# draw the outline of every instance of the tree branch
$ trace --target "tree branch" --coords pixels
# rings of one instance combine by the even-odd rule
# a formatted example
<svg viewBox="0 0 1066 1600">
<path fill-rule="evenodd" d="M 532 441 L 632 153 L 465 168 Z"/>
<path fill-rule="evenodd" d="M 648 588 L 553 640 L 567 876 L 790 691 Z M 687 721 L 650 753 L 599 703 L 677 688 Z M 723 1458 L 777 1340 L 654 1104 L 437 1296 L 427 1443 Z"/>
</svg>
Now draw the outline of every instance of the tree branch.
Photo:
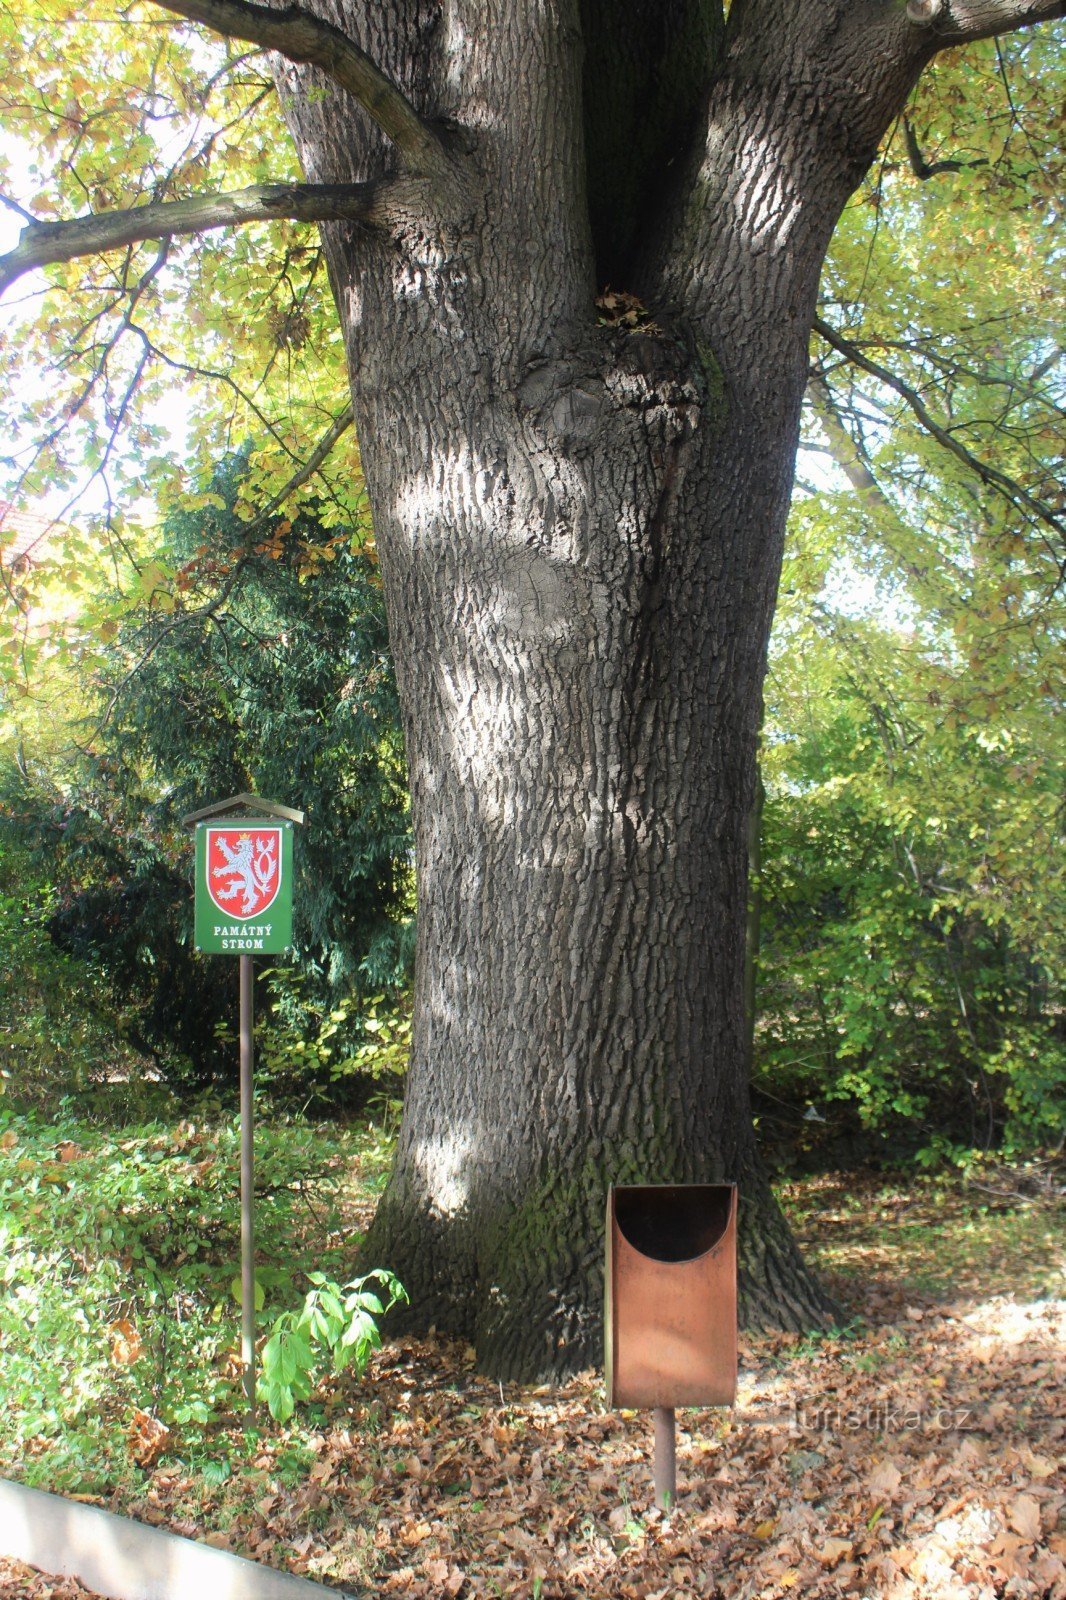
<svg viewBox="0 0 1066 1600">
<path fill-rule="evenodd" d="M 370 222 L 381 219 L 376 207 L 382 196 L 382 184 L 344 185 L 289 184 L 259 185 L 230 193 L 202 194 L 171 202 L 155 203 L 52 223 L 34 222 L 22 231 L 18 245 L 0 258 L 0 296 L 22 275 L 34 268 L 151 239 L 159 239 L 263 220 L 289 219 L 303 221 L 347 220 Z"/>
<path fill-rule="evenodd" d="M 912 23 L 929 29 L 936 48 L 978 40 L 1066 16 L 1066 0 L 907 0 L 907 16 Z"/>
<path fill-rule="evenodd" d="M 942 159 L 929 164 L 925 159 L 912 124 L 908 117 L 904 115 L 903 124 L 906 147 L 911 168 L 914 174 L 919 180 L 924 181 L 944 173 L 951 173 L 988 165 L 986 157 L 964 162 L 958 159 Z"/>
<path fill-rule="evenodd" d="M 287 481 L 278 492 L 243 530 L 245 542 L 277 513 L 289 497 L 315 474 L 327 458 L 337 442 L 352 424 L 354 419 L 353 407 L 350 402 L 336 418 L 309 457 Z"/>
<path fill-rule="evenodd" d="M 190 20 L 202 23 L 224 36 L 249 41 L 275 51 L 294 62 L 315 65 L 353 96 L 394 144 L 406 169 L 429 176 L 447 165 L 447 155 L 439 136 L 422 118 L 404 94 L 341 29 L 293 5 L 278 10 L 247 0 L 154 0 L 160 6 Z"/>
<path fill-rule="evenodd" d="M 1028 512 L 1031 517 L 1053 529 L 1060 538 L 1066 538 L 1066 526 L 1045 501 L 1033 495 L 1014 479 L 988 464 L 975 455 L 932 416 L 919 393 L 889 369 L 874 361 L 857 345 L 842 335 L 821 317 L 816 315 L 812 326 L 824 340 L 848 360 L 900 395 L 919 422 L 931 436 L 987 485 L 995 489 L 1013 505 Z"/>
<path fill-rule="evenodd" d="M 808 396 L 827 440 L 829 454 L 848 481 L 871 516 L 880 518 L 880 541 L 915 581 L 924 582 L 925 572 L 908 551 L 910 544 L 900 513 L 872 471 L 868 455 L 862 445 L 853 438 L 839 410 L 836 398 L 821 371 L 813 368 L 808 382 Z M 940 559 L 953 573 L 956 581 L 961 585 L 962 575 L 957 566 L 941 550 Z M 808 491 L 815 495 L 820 492 L 813 488 Z"/>
<path fill-rule="evenodd" d="M 870 469 L 869 464 L 848 431 L 839 413 L 831 390 L 820 372 L 812 371 L 808 381 L 808 395 L 827 439 L 831 456 L 854 490 L 872 510 L 879 509 L 889 515 L 894 523 L 898 519 L 895 508 Z"/>
</svg>

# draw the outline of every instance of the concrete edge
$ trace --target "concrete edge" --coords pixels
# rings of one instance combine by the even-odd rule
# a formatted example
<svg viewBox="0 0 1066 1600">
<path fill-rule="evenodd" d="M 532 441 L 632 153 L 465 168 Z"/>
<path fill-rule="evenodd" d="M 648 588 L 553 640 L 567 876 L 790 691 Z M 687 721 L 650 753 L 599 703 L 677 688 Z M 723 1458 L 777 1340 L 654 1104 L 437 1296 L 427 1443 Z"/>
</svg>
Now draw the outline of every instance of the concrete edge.
<svg viewBox="0 0 1066 1600">
<path fill-rule="evenodd" d="M 354 1592 L 324 1586 L 146 1524 L 139 1523 L 100 1508 L 0 1479 L 0 1553 L 51 1575 L 73 1577 L 109 1600 L 327 1600 L 361 1600 Z"/>
</svg>

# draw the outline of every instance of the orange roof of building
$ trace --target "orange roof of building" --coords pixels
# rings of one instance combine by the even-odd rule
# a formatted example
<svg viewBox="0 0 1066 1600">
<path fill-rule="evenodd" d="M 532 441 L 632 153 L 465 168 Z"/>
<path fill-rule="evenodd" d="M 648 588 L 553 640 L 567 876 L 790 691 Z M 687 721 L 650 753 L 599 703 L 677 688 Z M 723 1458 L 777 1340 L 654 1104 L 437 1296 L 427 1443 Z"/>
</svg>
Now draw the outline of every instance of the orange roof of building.
<svg viewBox="0 0 1066 1600">
<path fill-rule="evenodd" d="M 0 565 L 11 569 L 32 564 L 46 558 L 51 552 L 50 548 L 59 532 L 59 525 L 50 519 L 33 512 L 19 510 L 9 502 L 0 501 Z"/>
</svg>

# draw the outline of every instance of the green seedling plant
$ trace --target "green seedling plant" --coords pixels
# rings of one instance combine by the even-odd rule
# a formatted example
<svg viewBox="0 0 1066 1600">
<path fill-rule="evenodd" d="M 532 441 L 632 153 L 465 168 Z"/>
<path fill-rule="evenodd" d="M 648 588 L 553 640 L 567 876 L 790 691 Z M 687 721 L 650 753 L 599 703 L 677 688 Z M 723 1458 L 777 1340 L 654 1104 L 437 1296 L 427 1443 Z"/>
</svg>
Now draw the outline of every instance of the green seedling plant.
<svg viewBox="0 0 1066 1600">
<path fill-rule="evenodd" d="M 350 1369 L 360 1378 L 365 1372 L 373 1351 L 381 1347 L 379 1321 L 395 1304 L 408 1302 L 408 1295 L 394 1274 L 384 1269 L 376 1269 L 341 1286 L 318 1271 L 307 1274 L 312 1285 L 300 1310 L 283 1312 L 275 1321 L 262 1352 L 262 1374 L 257 1390 L 277 1423 L 290 1419 L 298 1401 L 306 1401 L 326 1365 L 336 1374 Z"/>
</svg>

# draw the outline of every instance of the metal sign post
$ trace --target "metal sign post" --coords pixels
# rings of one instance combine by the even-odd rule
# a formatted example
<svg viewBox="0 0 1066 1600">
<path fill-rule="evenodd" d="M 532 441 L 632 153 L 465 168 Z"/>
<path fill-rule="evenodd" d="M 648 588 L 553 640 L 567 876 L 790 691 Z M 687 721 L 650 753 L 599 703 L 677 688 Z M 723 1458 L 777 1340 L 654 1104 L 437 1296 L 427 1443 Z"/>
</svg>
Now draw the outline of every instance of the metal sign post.
<svg viewBox="0 0 1066 1600">
<path fill-rule="evenodd" d="M 292 940 L 292 827 L 303 822 L 305 813 L 243 793 L 185 817 L 184 825 L 196 828 L 195 945 L 200 952 L 238 955 L 239 963 L 240 1218 L 241 1258 L 241 1352 L 244 1391 L 251 1420 L 255 1417 L 255 1337 L 256 1327 L 254 1246 L 254 955 L 283 953 Z"/>
<path fill-rule="evenodd" d="M 253 1018 L 253 961 L 251 955 L 243 954 L 239 957 L 240 1107 L 240 1225 L 241 1247 L 241 1353 L 244 1391 L 249 1412 L 253 1420 L 255 1412 L 255 1290 L 254 1251 L 254 1165 L 253 1080 L 254 1051 Z"/>
</svg>

